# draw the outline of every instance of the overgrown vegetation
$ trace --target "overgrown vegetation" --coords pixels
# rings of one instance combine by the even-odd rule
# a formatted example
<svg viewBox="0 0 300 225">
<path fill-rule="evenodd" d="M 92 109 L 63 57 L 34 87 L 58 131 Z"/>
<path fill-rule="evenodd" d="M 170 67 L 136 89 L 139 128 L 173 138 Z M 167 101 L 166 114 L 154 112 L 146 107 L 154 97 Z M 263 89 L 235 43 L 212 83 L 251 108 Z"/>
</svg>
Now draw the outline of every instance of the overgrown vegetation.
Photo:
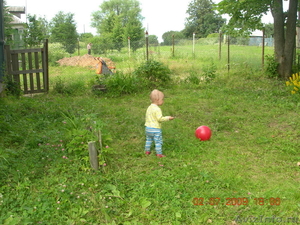
<svg viewBox="0 0 300 225">
<path fill-rule="evenodd" d="M 278 64 L 275 59 L 275 56 L 273 55 L 266 55 L 266 62 L 267 62 L 265 71 L 267 76 L 270 78 L 278 78 L 278 73 L 277 68 L 278 70 Z"/>
<path fill-rule="evenodd" d="M 10 96 L 0 99 L 0 224 L 207 224 L 239 224 L 259 218 L 265 222 L 272 218 L 286 224 L 290 221 L 300 221 L 298 204 L 300 200 L 298 180 L 299 175 L 299 123 L 298 114 L 300 96 L 287 90 L 284 81 L 270 78 L 260 70 L 260 62 L 253 47 L 250 54 L 245 54 L 246 48 L 241 46 L 243 54 L 237 55 L 229 73 L 223 61 L 213 61 L 208 52 L 216 55 L 214 46 L 200 49 L 203 55 L 198 55 L 193 59 L 183 54 L 173 58 L 163 52 L 153 60 L 141 64 L 140 55 L 130 57 L 118 55 L 118 74 L 97 78 L 97 84 L 106 85 L 107 91 L 97 95 L 92 90 L 96 76 L 93 71 L 72 67 L 50 67 L 51 90 L 48 94 L 17 98 Z M 149 93 L 155 86 L 165 92 L 165 102 L 162 108 L 165 115 L 174 115 L 177 119 L 163 125 L 164 141 L 163 151 L 167 157 L 159 159 L 152 155 L 144 155 L 144 115 L 149 102 Z M 88 158 L 87 141 L 99 142 L 99 130 L 101 134 L 100 169 L 94 172 L 90 167 Z M 195 138 L 194 131 L 199 125 L 208 125 L 212 131 L 212 140 L 202 142 Z M 296 75 L 290 79 L 296 80 Z"/>
</svg>

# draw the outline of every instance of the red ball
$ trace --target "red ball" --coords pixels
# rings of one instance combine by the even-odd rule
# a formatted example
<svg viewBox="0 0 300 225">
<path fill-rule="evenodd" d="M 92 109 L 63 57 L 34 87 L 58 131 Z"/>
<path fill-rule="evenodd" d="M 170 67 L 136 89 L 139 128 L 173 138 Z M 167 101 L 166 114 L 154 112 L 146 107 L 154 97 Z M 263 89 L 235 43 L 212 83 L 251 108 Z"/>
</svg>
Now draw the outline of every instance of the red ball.
<svg viewBox="0 0 300 225">
<path fill-rule="evenodd" d="M 210 139 L 211 135 L 211 131 L 209 127 L 205 126 L 201 126 L 196 129 L 195 134 L 196 138 L 200 139 L 201 141 L 205 141 Z"/>
</svg>

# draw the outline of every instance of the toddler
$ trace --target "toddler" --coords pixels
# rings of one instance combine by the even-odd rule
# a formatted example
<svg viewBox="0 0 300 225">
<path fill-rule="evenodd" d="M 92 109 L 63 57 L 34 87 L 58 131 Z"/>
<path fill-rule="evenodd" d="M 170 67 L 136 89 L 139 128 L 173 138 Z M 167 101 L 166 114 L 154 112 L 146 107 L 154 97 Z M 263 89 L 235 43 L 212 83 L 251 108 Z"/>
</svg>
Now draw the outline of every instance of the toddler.
<svg viewBox="0 0 300 225">
<path fill-rule="evenodd" d="M 148 108 L 146 112 L 146 120 L 145 124 L 146 128 L 146 135 L 145 154 L 149 155 L 151 153 L 150 149 L 153 141 L 154 139 L 156 153 L 157 157 L 161 158 L 166 156 L 162 154 L 162 146 L 163 142 L 162 137 L 161 123 L 165 121 L 173 120 L 175 118 L 171 116 L 167 116 L 163 117 L 162 112 L 159 106 L 163 105 L 164 99 L 164 94 L 160 91 L 156 89 L 151 92 L 150 97 L 152 103 L 151 104 Z"/>
</svg>

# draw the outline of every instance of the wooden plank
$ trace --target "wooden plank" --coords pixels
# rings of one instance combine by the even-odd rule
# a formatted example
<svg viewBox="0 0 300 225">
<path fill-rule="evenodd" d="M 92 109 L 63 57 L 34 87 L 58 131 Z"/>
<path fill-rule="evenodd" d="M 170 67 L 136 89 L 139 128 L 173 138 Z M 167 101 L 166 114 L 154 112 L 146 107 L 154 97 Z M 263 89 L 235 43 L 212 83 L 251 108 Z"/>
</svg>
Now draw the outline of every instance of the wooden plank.
<svg viewBox="0 0 300 225">
<path fill-rule="evenodd" d="M 43 89 L 39 90 L 31 90 L 33 91 L 29 90 L 26 92 L 23 93 L 25 94 L 33 94 L 42 93 L 46 93 L 47 91 Z"/>
<path fill-rule="evenodd" d="M 35 49 L 24 49 L 14 50 L 10 50 L 11 54 L 28 53 L 31 52 L 31 53 L 34 52 L 41 52 L 42 50 L 42 48 L 37 48 Z"/>
<path fill-rule="evenodd" d="M 29 73 L 30 86 L 30 90 L 33 91 L 34 89 L 34 84 L 33 73 Z M 33 68 L 32 62 L 33 58 L 32 60 L 32 56 L 31 52 L 28 52 L 28 56 L 29 70 L 32 70 Z"/>
<path fill-rule="evenodd" d="M 44 83 L 44 87 L 47 91 L 48 93 L 49 89 L 49 72 L 48 55 L 48 39 L 46 39 L 44 43 L 43 49 L 42 52 L 42 67 L 44 68 L 43 77 Z"/>
<path fill-rule="evenodd" d="M 41 90 L 40 74 L 41 73 L 36 73 L 37 90 Z M 39 68 L 39 53 L 37 52 L 34 53 L 35 59 L 35 68 Z"/>
<path fill-rule="evenodd" d="M 30 70 L 18 71 L 12 71 L 11 74 L 13 75 L 17 75 L 25 73 L 27 74 L 32 73 L 39 73 L 43 72 L 43 69 L 34 69 Z"/>
<path fill-rule="evenodd" d="M 22 71 L 25 70 L 26 70 L 26 62 L 25 53 L 22 53 L 21 56 Z M 23 80 L 24 92 L 28 90 L 28 86 L 26 73 L 23 73 Z"/>
<path fill-rule="evenodd" d="M 89 157 L 91 166 L 94 170 L 98 170 L 99 169 L 98 152 L 96 148 L 96 144 L 95 141 L 90 141 L 92 142 L 88 142 Z"/>
</svg>

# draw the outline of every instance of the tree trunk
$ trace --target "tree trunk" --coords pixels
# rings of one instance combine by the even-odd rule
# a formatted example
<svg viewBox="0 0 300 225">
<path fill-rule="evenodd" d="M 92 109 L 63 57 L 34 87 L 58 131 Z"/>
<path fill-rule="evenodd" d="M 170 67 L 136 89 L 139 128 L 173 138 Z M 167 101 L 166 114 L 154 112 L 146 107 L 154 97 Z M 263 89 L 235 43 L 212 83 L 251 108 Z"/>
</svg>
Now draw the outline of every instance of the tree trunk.
<svg viewBox="0 0 300 225">
<path fill-rule="evenodd" d="M 274 4 L 271 9 L 274 20 L 274 32 L 275 56 L 276 60 L 279 64 L 278 68 L 278 72 L 281 78 L 288 78 L 292 73 L 293 60 L 295 45 L 296 28 L 297 12 L 298 0 L 289 0 L 289 8 L 287 16 L 286 27 L 286 32 L 284 28 L 285 19 L 285 15 L 283 11 L 283 5 L 282 0 L 274 0 Z"/>
</svg>

